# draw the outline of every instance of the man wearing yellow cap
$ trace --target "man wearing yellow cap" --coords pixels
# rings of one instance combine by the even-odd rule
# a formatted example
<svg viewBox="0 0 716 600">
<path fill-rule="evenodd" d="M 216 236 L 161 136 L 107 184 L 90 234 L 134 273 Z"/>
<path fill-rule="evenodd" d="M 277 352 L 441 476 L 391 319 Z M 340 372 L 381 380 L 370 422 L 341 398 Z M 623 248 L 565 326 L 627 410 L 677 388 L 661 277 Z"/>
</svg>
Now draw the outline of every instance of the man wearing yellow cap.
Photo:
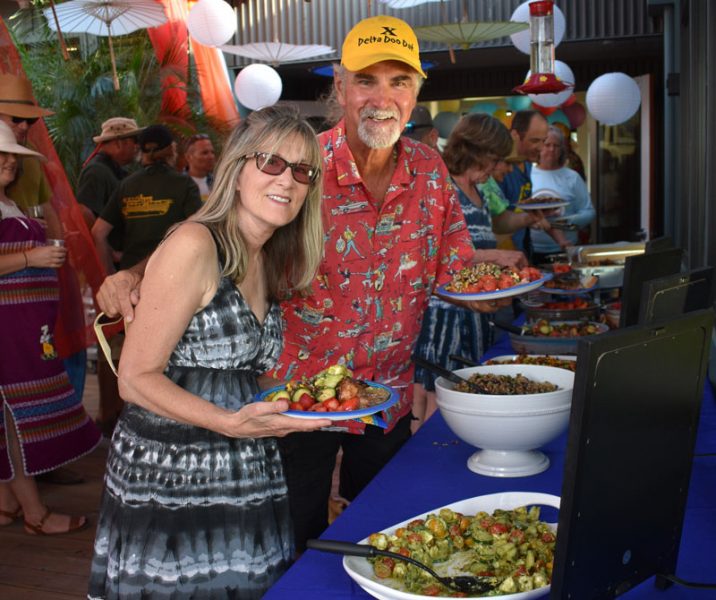
<svg viewBox="0 0 716 600">
<path fill-rule="evenodd" d="M 422 420 L 426 406 L 412 406 L 412 355 L 428 300 L 434 288 L 449 281 L 455 271 L 473 260 L 475 252 L 444 164 L 435 150 L 400 135 L 411 117 L 425 74 L 421 68 L 417 38 L 407 22 L 388 16 L 379 16 L 360 21 L 348 34 L 343 45 L 341 64 L 334 71 L 334 93 L 344 115 L 334 128 L 318 136 L 324 151 L 323 213 L 326 232 L 325 255 L 311 298 L 295 298 L 282 304 L 286 324 L 284 350 L 274 375 L 283 380 L 310 376 L 334 363 L 345 363 L 358 379 L 379 381 L 395 387 L 401 393 L 399 402 L 379 416 L 385 423 L 367 423 L 357 420 L 341 422 L 342 432 L 295 433 L 280 440 L 285 465 L 298 551 L 305 548 L 305 539 L 318 536 L 327 525 L 327 512 L 333 467 L 338 450 L 342 448 L 340 494 L 351 501 L 411 435 L 411 419 Z M 344 234 L 350 231 L 354 252 L 347 253 Z"/>
<path fill-rule="evenodd" d="M 281 440 L 298 551 L 302 551 L 308 538 L 317 537 L 327 525 L 328 502 L 337 451 L 343 448 L 340 494 L 351 501 L 411 435 L 411 408 L 421 420 L 425 407 L 413 407 L 410 383 L 413 379 L 411 355 L 432 290 L 450 280 L 454 272 L 473 260 L 475 252 L 445 166 L 436 151 L 401 135 L 416 103 L 425 74 L 421 68 L 417 38 L 407 23 L 391 16 L 377 16 L 359 22 L 346 36 L 340 65 L 334 69 L 334 93 L 344 117 L 331 129 L 318 136 L 324 152 L 323 212 L 325 232 L 325 256 L 309 297 L 295 297 L 281 303 L 285 320 L 284 349 L 273 376 L 286 380 L 311 376 L 334 363 L 346 364 L 358 379 L 383 382 L 397 389 L 401 399 L 377 419 L 337 421 L 338 430 L 292 435 Z M 121 312 L 126 318 L 133 314 L 128 290 L 138 286 L 138 276 L 127 276 L 106 282 L 98 297 L 102 310 L 111 314 Z M 474 308 L 496 310 L 485 303 Z"/>
</svg>

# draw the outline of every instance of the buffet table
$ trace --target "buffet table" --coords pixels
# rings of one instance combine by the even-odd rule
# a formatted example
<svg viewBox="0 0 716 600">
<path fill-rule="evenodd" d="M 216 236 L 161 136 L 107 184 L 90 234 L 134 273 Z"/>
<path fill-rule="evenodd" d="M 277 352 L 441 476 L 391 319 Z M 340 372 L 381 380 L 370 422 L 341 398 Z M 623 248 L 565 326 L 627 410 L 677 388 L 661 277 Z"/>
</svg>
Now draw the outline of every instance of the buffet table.
<svg viewBox="0 0 716 600">
<path fill-rule="evenodd" d="M 533 491 L 560 495 L 566 447 L 566 434 L 542 449 L 549 457 L 551 464 L 545 472 L 529 477 L 506 479 L 484 477 L 468 470 L 465 463 L 475 449 L 457 439 L 438 412 L 429 420 L 321 537 L 328 539 L 358 541 L 369 535 L 413 516 L 465 498 L 504 491 Z M 686 580 L 702 582 L 716 582 L 715 558 L 716 554 L 716 400 L 708 382 L 703 403 L 685 519 L 676 575 Z M 308 550 L 264 597 L 268 599 L 314 600 L 319 597 L 338 599 L 371 597 L 352 581 L 343 569 L 341 556 Z M 716 591 L 692 589 L 675 585 L 664 591 L 657 590 L 651 578 L 620 597 L 630 599 L 698 600 L 716 597 Z"/>
</svg>

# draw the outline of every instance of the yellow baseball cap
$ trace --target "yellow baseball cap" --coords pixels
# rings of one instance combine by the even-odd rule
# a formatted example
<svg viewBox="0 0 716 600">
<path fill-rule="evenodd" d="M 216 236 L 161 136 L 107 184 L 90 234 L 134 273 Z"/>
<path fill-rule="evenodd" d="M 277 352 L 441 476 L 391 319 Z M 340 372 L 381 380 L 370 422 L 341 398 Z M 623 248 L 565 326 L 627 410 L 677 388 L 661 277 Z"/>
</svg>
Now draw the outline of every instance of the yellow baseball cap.
<svg viewBox="0 0 716 600">
<path fill-rule="evenodd" d="M 341 64 L 350 71 L 359 71 L 379 62 L 393 60 L 402 62 L 408 65 L 418 72 L 422 77 L 426 77 L 421 67 L 417 37 L 411 27 L 403 20 L 388 15 L 380 15 L 362 20 L 355 25 L 346 36 L 342 49 Z"/>
</svg>

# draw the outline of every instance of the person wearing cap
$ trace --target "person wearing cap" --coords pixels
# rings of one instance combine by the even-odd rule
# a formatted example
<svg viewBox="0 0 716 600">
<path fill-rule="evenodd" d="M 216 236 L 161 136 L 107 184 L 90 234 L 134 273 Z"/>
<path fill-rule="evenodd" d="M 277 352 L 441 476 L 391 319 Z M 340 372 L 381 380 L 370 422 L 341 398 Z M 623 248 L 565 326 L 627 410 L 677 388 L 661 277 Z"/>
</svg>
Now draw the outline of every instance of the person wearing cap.
<svg viewBox="0 0 716 600">
<path fill-rule="evenodd" d="M 0 121 L 9 126 L 15 136 L 16 142 L 24 146 L 28 146 L 28 131 L 40 118 L 54 114 L 51 110 L 36 106 L 31 84 L 26 78 L 9 74 L 0 74 Z M 29 161 L 22 166 L 16 179 L 8 190 L 8 194 L 24 212 L 28 213 L 30 206 L 42 206 L 42 217 L 46 223 L 48 236 L 55 239 L 63 239 L 61 223 L 50 201 L 52 194 L 49 184 L 38 161 Z"/>
<path fill-rule="evenodd" d="M 103 122 L 100 134 L 92 138 L 97 145 L 95 151 L 80 173 L 76 197 L 82 207 L 87 224 L 91 228 L 122 180 L 129 174 L 124 168 L 134 162 L 138 154 L 138 136 L 141 130 L 134 119 L 122 117 L 113 117 Z M 99 408 L 96 422 L 106 436 L 110 438 L 123 404 L 118 389 L 116 377 L 102 353 L 98 353 L 97 370 L 99 389 Z M 113 251 L 113 262 L 117 263 L 121 255 L 122 233 L 120 229 L 113 229 L 108 236 L 107 240 Z M 121 336 L 113 336 L 109 342 L 117 359 L 121 348 Z"/>
<path fill-rule="evenodd" d="M 15 133 L 4 122 L 0 122 L 0 321 L 2 325 L 0 339 L 4 352 L 0 367 L 0 438 L 8 443 L 0 444 L 0 527 L 22 518 L 26 533 L 34 535 L 51 535 L 72 532 L 85 526 L 86 518 L 52 512 L 42 501 L 35 479 L 39 474 L 51 471 L 90 452 L 100 442 L 100 433 L 84 411 L 79 394 L 74 389 L 54 344 L 54 332 L 59 300 L 58 268 L 65 262 L 67 251 L 63 246 L 47 244 L 45 228 L 37 220 L 26 217 L 6 192 L 19 172 L 19 157 L 25 157 L 25 166 L 32 160 L 45 157 L 16 142 Z"/>
<path fill-rule="evenodd" d="M 417 37 L 408 24 L 398 18 L 383 15 L 362 20 L 346 35 L 340 65 L 335 67 L 333 94 L 344 116 L 333 128 L 318 135 L 324 158 L 323 210 L 325 234 L 324 256 L 310 295 L 292 296 L 281 303 L 285 322 L 283 351 L 272 377 L 287 381 L 312 376 L 331 364 L 341 362 L 353 370 L 355 378 L 395 385 L 400 401 L 370 423 L 353 420 L 338 423 L 341 430 L 293 434 L 279 440 L 285 465 L 297 550 L 302 551 L 308 538 L 317 537 L 327 527 L 328 504 L 337 451 L 343 449 L 340 487 L 343 498 L 353 499 L 411 435 L 411 408 L 420 420 L 426 407 L 413 407 L 410 386 L 412 379 L 411 355 L 429 298 L 436 286 L 449 282 L 454 272 L 475 259 L 475 252 L 445 166 L 436 151 L 401 135 L 416 104 L 419 90 L 425 75 L 421 67 Z M 102 310 L 132 320 L 141 276 L 137 269 L 106 280 L 97 297 Z M 498 304 L 473 303 L 472 308 L 495 311 Z M 346 255 L 349 242 L 357 250 Z"/>
<path fill-rule="evenodd" d="M 90 209 L 95 218 L 100 215 L 120 181 L 125 178 L 129 173 L 123 168 L 135 161 L 138 153 L 137 139 L 141 130 L 134 119 L 122 117 L 113 117 L 102 123 L 101 133 L 92 139 L 98 145 L 92 157 L 86 164 L 80 173 L 76 195 L 78 202 Z"/>
<path fill-rule="evenodd" d="M 414 108 L 404 131 L 403 135 L 422 143 L 426 144 L 432 148 L 438 150 L 438 144 L 439 134 L 438 130 L 434 127 L 432 117 L 428 109 L 423 106 L 419 105 Z"/>
<path fill-rule="evenodd" d="M 162 125 L 151 125 L 139 133 L 138 137 L 141 153 L 141 169 L 122 180 L 92 227 L 92 234 L 100 256 L 109 274 L 115 271 L 108 237 L 114 228 L 122 230 L 122 254 L 119 268 L 126 269 L 146 260 L 162 239 L 169 227 L 193 214 L 202 205 L 198 187 L 188 175 L 178 172 L 174 167 L 176 159 L 176 144 L 169 129 Z"/>
<path fill-rule="evenodd" d="M 426 403 L 414 405 L 410 383 L 414 379 L 411 359 L 431 293 L 477 256 L 446 167 L 436 150 L 402 135 L 416 108 L 417 96 L 425 76 L 421 66 L 417 38 L 407 23 L 394 17 L 380 16 L 362 20 L 349 32 L 344 43 L 341 63 L 334 71 L 334 94 L 344 116 L 332 129 L 319 135 L 325 158 L 323 197 L 326 235 L 325 254 L 312 295 L 283 302 L 286 344 L 274 375 L 281 380 L 311 376 L 332 363 L 345 363 L 358 379 L 394 385 L 401 397 L 397 404 L 380 414 L 385 423 L 353 420 L 339 423 L 345 432 L 317 432 L 290 434 L 279 441 L 284 456 L 297 548 L 303 550 L 307 539 L 319 536 L 327 525 L 328 504 L 336 455 L 341 448 L 340 495 L 351 501 L 411 435 L 411 420 L 422 422 Z M 498 307 L 474 303 L 471 308 L 492 311 Z M 358 251 L 345 255 L 349 239 Z"/>
</svg>

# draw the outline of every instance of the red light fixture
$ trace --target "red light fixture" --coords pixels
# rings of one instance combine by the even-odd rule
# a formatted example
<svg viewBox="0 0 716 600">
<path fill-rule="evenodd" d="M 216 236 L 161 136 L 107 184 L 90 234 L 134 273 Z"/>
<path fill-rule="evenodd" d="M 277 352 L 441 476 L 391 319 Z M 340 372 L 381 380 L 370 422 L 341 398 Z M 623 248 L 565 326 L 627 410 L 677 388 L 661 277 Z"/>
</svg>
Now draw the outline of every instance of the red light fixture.
<svg viewBox="0 0 716 600">
<path fill-rule="evenodd" d="M 554 54 L 554 0 L 540 0 L 529 3 L 530 17 L 530 68 L 531 74 L 522 85 L 516 87 L 513 91 L 522 94 L 537 94 L 561 92 L 569 87 L 556 76 L 554 72 L 555 59 Z"/>
</svg>

